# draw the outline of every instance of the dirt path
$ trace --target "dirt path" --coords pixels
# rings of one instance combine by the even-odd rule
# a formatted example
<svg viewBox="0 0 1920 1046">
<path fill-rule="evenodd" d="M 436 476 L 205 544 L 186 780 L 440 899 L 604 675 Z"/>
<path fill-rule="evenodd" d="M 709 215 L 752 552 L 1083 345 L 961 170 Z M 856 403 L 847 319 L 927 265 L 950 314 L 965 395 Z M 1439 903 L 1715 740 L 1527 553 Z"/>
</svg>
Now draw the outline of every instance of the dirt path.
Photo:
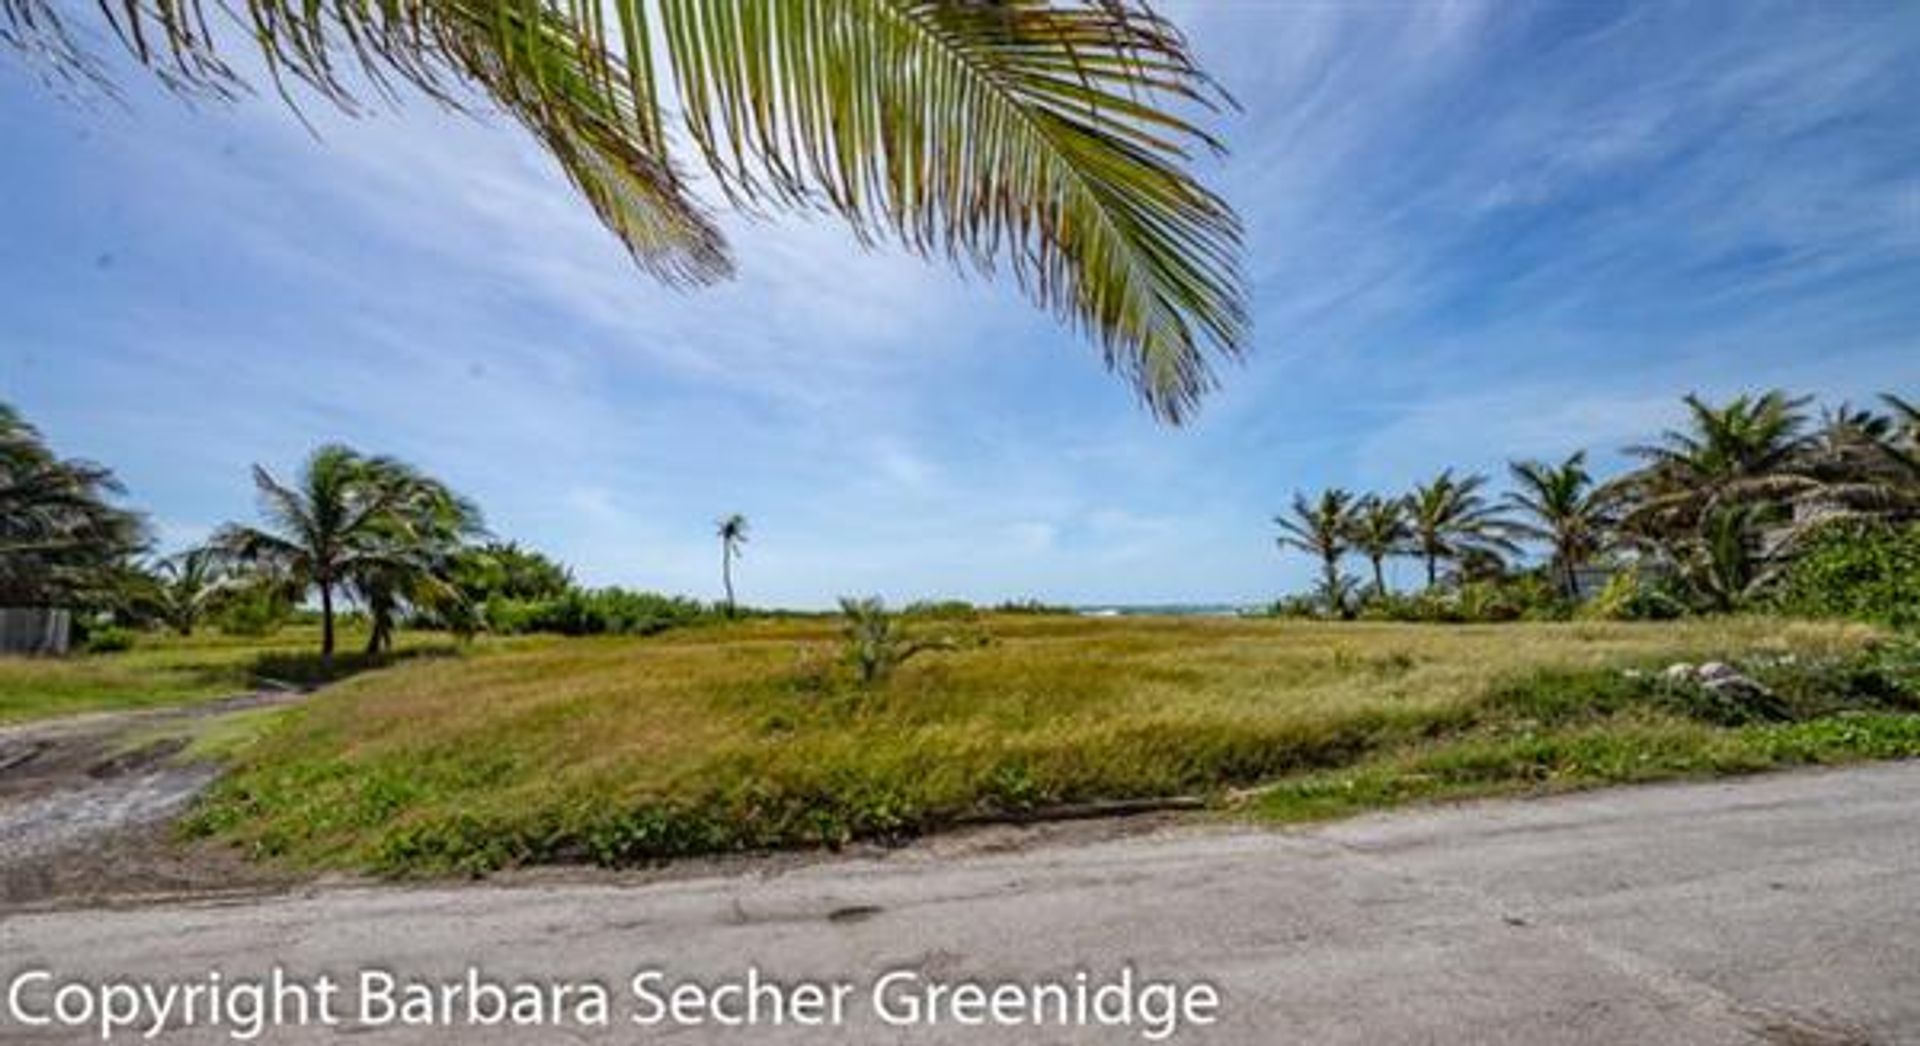
<svg viewBox="0 0 1920 1046">
<path fill-rule="evenodd" d="M 93 714 L 0 728 L 0 908 L 22 905 L 54 896 L 86 896 L 121 892 L 226 887 L 261 881 L 261 873 L 225 854 L 191 852 L 171 842 L 164 827 L 218 775 L 214 768 L 175 760 L 197 730 L 226 715 L 299 701 L 304 695 L 297 692 L 264 691 L 183 708 Z"/>
</svg>

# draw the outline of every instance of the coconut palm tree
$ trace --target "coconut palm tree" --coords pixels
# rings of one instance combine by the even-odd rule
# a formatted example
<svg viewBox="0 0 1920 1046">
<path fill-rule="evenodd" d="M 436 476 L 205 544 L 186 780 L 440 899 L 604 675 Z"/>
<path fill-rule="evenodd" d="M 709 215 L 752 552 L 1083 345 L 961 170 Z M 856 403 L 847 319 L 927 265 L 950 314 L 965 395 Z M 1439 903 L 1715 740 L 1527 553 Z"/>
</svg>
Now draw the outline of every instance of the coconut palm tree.
<svg viewBox="0 0 1920 1046">
<path fill-rule="evenodd" d="M 1506 495 L 1506 503 L 1521 516 L 1510 524 L 1511 532 L 1546 544 L 1551 550 L 1550 565 L 1560 591 L 1568 599 L 1578 599 L 1578 569 L 1607 547 L 1617 497 L 1612 490 L 1597 486 L 1585 463 L 1586 453 L 1579 450 L 1557 465 L 1535 460 L 1510 462 L 1510 473 L 1517 488 Z"/>
<path fill-rule="evenodd" d="M 1470 551 L 1496 555 L 1516 549 L 1506 536 L 1507 524 L 1498 507 L 1488 502 L 1482 491 L 1487 477 L 1476 473 L 1457 479 L 1449 468 L 1427 483 L 1417 485 L 1406 501 L 1413 548 L 1425 561 L 1427 587 L 1433 587 L 1439 582 L 1439 564 L 1445 560 L 1457 560 Z"/>
<path fill-rule="evenodd" d="M 440 535 L 425 532 L 432 516 L 446 507 L 439 502 L 443 496 L 468 511 L 468 507 L 404 464 L 390 458 L 365 456 L 342 445 L 325 445 L 312 452 L 292 485 L 283 484 L 259 464 L 252 469 L 266 528 L 231 524 L 217 531 L 210 544 L 242 563 L 252 566 L 299 598 L 310 592 L 318 593 L 322 619 L 321 656 L 330 661 L 335 649 L 335 597 L 348 592 L 371 598 L 384 594 L 397 599 L 432 570 Z"/>
<path fill-rule="evenodd" d="M 368 613 L 370 624 L 367 654 L 378 654 L 391 649 L 397 615 L 404 606 L 431 612 L 460 631 L 467 631 L 464 594 L 455 580 L 459 556 L 467 541 L 484 533 L 478 507 L 434 479 L 388 459 L 374 469 L 373 481 L 394 486 L 397 495 L 391 508 L 372 530 L 371 538 L 387 551 L 387 555 L 368 557 L 348 574 L 348 587 Z"/>
<path fill-rule="evenodd" d="M 1309 499 L 1305 493 L 1295 492 L 1290 515 L 1279 515 L 1273 518 L 1283 535 L 1277 539 L 1280 546 L 1306 552 L 1320 559 L 1322 571 L 1320 592 L 1329 613 L 1343 613 L 1346 602 L 1345 595 L 1349 588 L 1339 569 L 1339 560 L 1350 549 L 1349 539 L 1353 526 L 1355 499 L 1351 493 L 1341 488 L 1327 488 L 1316 499 Z"/>
<path fill-rule="evenodd" d="M 1408 525 L 1405 502 L 1401 499 L 1368 495 L 1360 499 L 1352 512 L 1349 540 L 1354 550 L 1366 557 L 1371 566 L 1375 594 L 1385 594 L 1387 589 L 1384 577 L 1384 562 L 1387 557 L 1406 553 L 1412 533 Z"/>
<path fill-rule="evenodd" d="M 0 605 L 61 605 L 114 586 L 119 567 L 145 544 L 144 522 L 137 515 L 113 505 L 112 498 L 124 491 L 110 471 L 89 461 L 61 458 L 47 447 L 38 431 L 7 404 L 0 403 Z"/>
<path fill-rule="evenodd" d="M 1804 455 L 1809 446 L 1805 397 L 1791 397 L 1779 389 L 1756 395 L 1740 395 L 1718 407 L 1691 393 L 1682 399 L 1688 411 L 1686 428 L 1664 432 L 1657 443 L 1627 447 L 1625 452 L 1646 463 L 1619 481 L 1622 496 L 1630 503 L 1624 517 L 1638 531 L 1670 535 L 1696 532 L 1703 519 L 1721 505 L 1763 503 L 1781 506 L 1820 487 L 1820 482 L 1808 474 Z"/>
<path fill-rule="evenodd" d="M 202 618 L 232 587 L 225 557 L 215 548 L 200 546 L 160 560 L 153 566 L 149 583 L 136 601 L 147 604 L 162 622 L 181 636 L 190 636 Z"/>
<path fill-rule="evenodd" d="M 735 596 L 731 575 L 732 563 L 741 555 L 742 549 L 747 540 L 748 526 L 746 518 L 737 512 L 720 519 L 715 532 L 722 545 L 723 583 L 725 594 L 725 612 L 730 619 L 736 612 Z"/>
<path fill-rule="evenodd" d="M 362 84 L 386 101 L 407 87 L 452 107 L 508 113 L 532 133 L 645 271 L 680 285 L 726 277 L 733 266 L 720 226 L 696 186 L 741 209 L 836 210 L 863 243 L 887 237 L 918 253 L 989 272 L 1007 269 L 1034 303 L 1086 327 L 1098 340 L 1108 367 L 1121 373 L 1159 417 L 1178 422 L 1213 383 L 1210 356 L 1237 357 L 1247 329 L 1236 215 L 1188 173 L 1190 150 L 1220 147 L 1194 119 L 1231 101 L 1194 63 L 1182 34 L 1139 0 L 537 0 L 507 5 L 491 0 L 254 0 L 237 6 L 209 0 L 100 4 L 102 26 L 69 27 L 62 0 L 0 2 L 0 35 L 61 79 L 106 79 L 82 39 L 116 40 L 171 88 L 204 96 L 242 94 L 229 47 L 256 47 L 283 96 L 298 88 L 351 112 Z M 208 28 L 238 20 L 231 34 Z"/>
</svg>

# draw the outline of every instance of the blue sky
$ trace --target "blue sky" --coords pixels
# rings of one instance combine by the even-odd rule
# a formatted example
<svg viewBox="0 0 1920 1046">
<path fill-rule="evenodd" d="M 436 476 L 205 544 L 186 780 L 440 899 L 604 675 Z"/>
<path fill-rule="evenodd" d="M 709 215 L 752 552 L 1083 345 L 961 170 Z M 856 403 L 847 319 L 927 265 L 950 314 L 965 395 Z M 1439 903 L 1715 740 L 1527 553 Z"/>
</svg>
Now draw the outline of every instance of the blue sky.
<svg viewBox="0 0 1920 1046">
<path fill-rule="evenodd" d="M 641 278 L 519 129 L 414 103 L 355 121 L 311 107 L 317 139 L 273 98 L 191 108 L 134 79 L 124 107 L 55 100 L 10 56 L 0 55 L 0 389 L 64 450 L 113 465 L 172 548 L 253 511 L 248 463 L 289 471 L 311 445 L 332 439 L 408 458 L 480 500 L 495 531 L 560 555 L 584 580 L 713 595 L 718 586 L 714 518 L 740 510 L 755 528 L 739 578 L 745 600 L 817 606 L 844 592 L 1075 601 L 1257 601 L 1305 584 L 1310 565 L 1275 551 L 1270 519 L 1296 488 L 1398 489 L 1445 466 L 1500 472 L 1506 459 L 1590 448 L 1609 467 L 1619 446 L 1678 420 L 1678 397 L 1781 385 L 1834 398 L 1920 390 L 1920 5 L 1830 4 L 1190 3 L 1167 7 L 1244 109 L 1218 122 L 1233 154 L 1205 169 L 1247 222 L 1254 350 L 1186 429 L 1156 426 L 1086 344 L 999 286 L 891 250 L 861 251 L 831 221 L 731 221 L 741 277 L 705 292 L 671 292 Z"/>
</svg>

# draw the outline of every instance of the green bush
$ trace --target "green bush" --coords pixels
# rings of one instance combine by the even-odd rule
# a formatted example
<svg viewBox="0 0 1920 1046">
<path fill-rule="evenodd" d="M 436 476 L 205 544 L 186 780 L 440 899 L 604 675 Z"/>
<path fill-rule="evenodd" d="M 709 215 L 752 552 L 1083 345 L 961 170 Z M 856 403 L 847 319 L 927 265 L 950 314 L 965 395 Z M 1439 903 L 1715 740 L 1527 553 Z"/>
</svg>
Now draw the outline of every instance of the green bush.
<svg viewBox="0 0 1920 1046">
<path fill-rule="evenodd" d="M 1775 590 L 1772 605 L 1781 612 L 1798 616 L 1839 617 L 1878 622 L 1904 628 L 1920 627 L 1920 523 L 1897 527 L 1857 523 L 1841 523 L 1828 526 L 1810 538 Z"/>
<path fill-rule="evenodd" d="M 534 600 L 493 599 L 487 603 L 484 616 L 488 629 L 502 634 L 553 633 L 574 636 L 606 634 L 651 635 L 676 627 L 722 620 L 724 613 L 690 598 L 612 588 L 588 590 L 574 589 L 554 599 Z"/>
<path fill-rule="evenodd" d="M 1551 582 L 1539 574 L 1519 574 L 1502 578 L 1470 581 L 1455 589 L 1430 589 L 1413 593 L 1369 593 L 1360 604 L 1357 616 L 1363 620 L 1424 623 L 1482 623 L 1563 620 L 1571 615 L 1571 607 L 1560 597 Z"/>
<path fill-rule="evenodd" d="M 88 653 L 110 653 L 130 650 L 136 643 L 135 634 L 130 630 L 115 626 L 108 626 L 92 630 L 85 639 L 84 648 Z"/>
<path fill-rule="evenodd" d="M 292 619 L 293 611 L 288 601 L 280 594 L 263 589 L 238 592 L 223 602 L 216 620 L 221 631 L 230 635 L 256 637 L 272 634 Z"/>
<path fill-rule="evenodd" d="M 1672 620 L 1686 615 L 1688 608 L 1684 599 L 1667 584 L 1642 576 L 1638 571 L 1627 569 L 1614 574 L 1602 589 L 1580 608 L 1580 616 L 1600 620 Z"/>
</svg>

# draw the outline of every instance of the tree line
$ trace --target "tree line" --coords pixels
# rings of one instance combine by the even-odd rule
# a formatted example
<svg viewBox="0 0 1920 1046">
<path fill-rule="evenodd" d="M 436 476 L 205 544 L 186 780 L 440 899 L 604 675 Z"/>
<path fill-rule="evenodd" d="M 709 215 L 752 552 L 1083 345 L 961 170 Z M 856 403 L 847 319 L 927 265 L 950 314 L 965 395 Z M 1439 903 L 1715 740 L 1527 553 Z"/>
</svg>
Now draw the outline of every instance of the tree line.
<svg viewBox="0 0 1920 1046">
<path fill-rule="evenodd" d="M 1872 409 L 1843 403 L 1813 412 L 1811 398 L 1774 390 L 1717 403 L 1686 395 L 1684 425 L 1623 451 L 1637 465 L 1612 478 L 1595 476 L 1582 449 L 1559 461 L 1519 460 L 1508 463 L 1510 488 L 1496 498 L 1485 475 L 1446 470 L 1402 495 L 1360 494 L 1341 488 L 1295 494 L 1289 512 L 1275 517 L 1281 547 L 1306 553 L 1318 560 L 1319 578 L 1310 596 L 1283 602 L 1280 609 L 1343 617 L 1397 605 L 1384 568 L 1391 558 L 1410 557 L 1422 563 L 1427 599 L 1456 595 L 1471 585 L 1545 581 L 1548 599 L 1566 608 L 1587 596 L 1583 571 L 1662 589 L 1687 609 L 1726 611 L 1754 604 L 1796 562 L 1815 536 L 1842 524 L 1900 525 L 1920 519 L 1920 411 L 1911 400 L 1886 393 Z M 1350 556 L 1368 565 L 1364 581 L 1342 569 Z"/>
<path fill-rule="evenodd" d="M 578 587 L 569 569 L 542 554 L 492 537 L 476 504 L 441 481 L 394 457 L 368 455 L 338 444 L 320 447 L 286 480 L 255 464 L 251 476 L 259 501 L 259 521 L 221 525 L 202 546 L 154 557 L 149 529 L 139 514 L 115 503 L 124 490 L 108 469 L 93 462 L 60 457 L 18 412 L 0 403 L 0 606 L 54 606 L 107 615 L 116 621 L 160 625 L 185 636 L 216 615 L 230 631 L 269 631 L 310 603 L 316 607 L 322 659 L 331 659 L 338 645 L 336 623 L 345 604 L 366 621 L 366 654 L 387 653 L 403 620 L 455 631 L 649 632 L 694 620 L 734 614 L 733 573 L 747 536 L 747 519 L 734 513 L 719 522 L 725 602 L 710 606 L 690 599 L 612 588 Z"/>
</svg>

